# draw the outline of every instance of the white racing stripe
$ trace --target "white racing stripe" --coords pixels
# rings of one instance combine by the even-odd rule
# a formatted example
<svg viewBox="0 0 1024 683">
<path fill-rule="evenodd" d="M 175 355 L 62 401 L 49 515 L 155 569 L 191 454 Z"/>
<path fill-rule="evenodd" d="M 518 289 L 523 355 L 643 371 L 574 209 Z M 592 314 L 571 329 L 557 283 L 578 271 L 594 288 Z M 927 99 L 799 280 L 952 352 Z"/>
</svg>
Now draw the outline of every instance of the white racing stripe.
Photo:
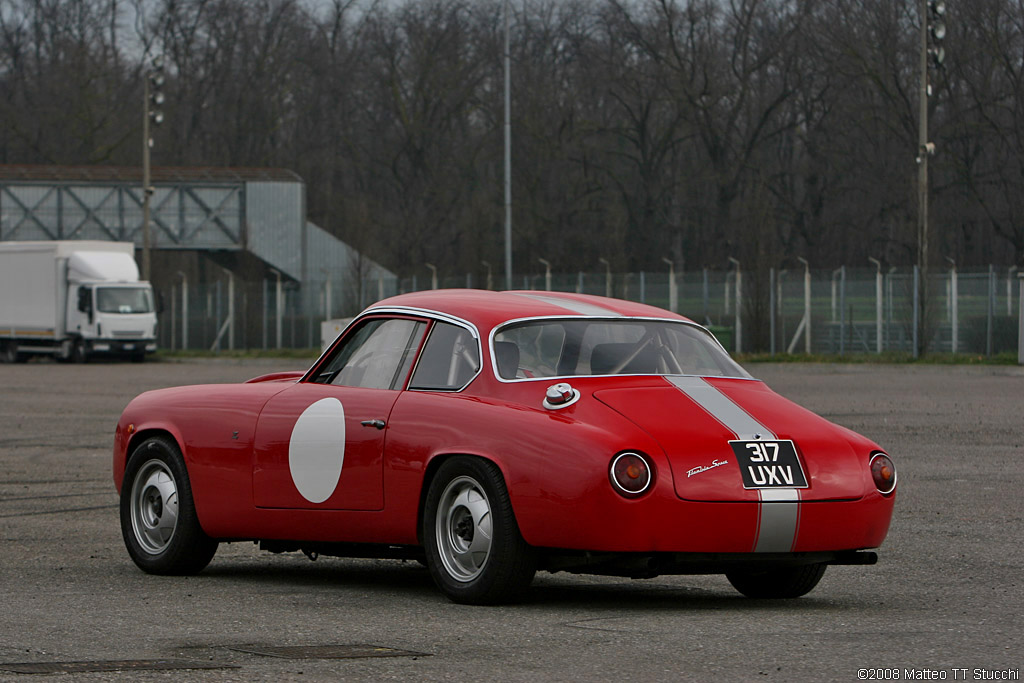
<svg viewBox="0 0 1024 683">
<path fill-rule="evenodd" d="M 621 314 L 610 309 L 592 304 L 554 296 L 549 296 L 538 294 L 520 294 L 520 295 L 534 300 L 561 307 L 579 314 L 591 316 L 610 317 L 622 317 Z"/>
<path fill-rule="evenodd" d="M 759 505 L 756 540 L 753 548 L 754 552 L 790 552 L 795 541 L 799 522 L 800 490 L 795 488 L 758 489 Z M 777 440 L 777 436 L 728 397 L 701 377 L 685 376 L 667 376 L 666 379 L 736 435 L 736 440 Z"/>
</svg>

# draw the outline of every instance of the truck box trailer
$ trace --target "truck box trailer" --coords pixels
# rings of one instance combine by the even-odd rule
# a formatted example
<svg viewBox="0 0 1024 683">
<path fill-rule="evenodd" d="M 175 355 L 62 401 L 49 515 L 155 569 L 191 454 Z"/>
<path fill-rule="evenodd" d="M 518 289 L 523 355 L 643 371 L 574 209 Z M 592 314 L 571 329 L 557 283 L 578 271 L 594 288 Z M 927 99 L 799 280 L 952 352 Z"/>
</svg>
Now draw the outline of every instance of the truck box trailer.
<svg viewBox="0 0 1024 683">
<path fill-rule="evenodd" d="M 85 361 L 92 355 L 121 355 L 140 361 L 156 349 L 156 315 L 153 292 L 149 283 L 140 281 L 132 243 L 95 241 L 29 241 L 23 242 L 0 242 L 0 360 L 7 362 L 23 361 L 33 354 L 50 354 L 61 360 Z"/>
</svg>

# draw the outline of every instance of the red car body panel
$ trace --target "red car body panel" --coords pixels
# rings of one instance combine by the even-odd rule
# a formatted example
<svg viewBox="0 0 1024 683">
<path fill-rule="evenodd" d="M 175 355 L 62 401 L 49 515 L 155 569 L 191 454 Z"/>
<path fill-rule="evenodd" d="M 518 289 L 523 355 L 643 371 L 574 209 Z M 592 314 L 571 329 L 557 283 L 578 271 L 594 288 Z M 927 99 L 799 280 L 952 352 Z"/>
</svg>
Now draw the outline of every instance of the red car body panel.
<svg viewBox="0 0 1024 683">
<path fill-rule="evenodd" d="M 379 302 L 370 311 L 437 318 L 433 313 L 469 323 L 479 334 L 482 369 L 461 391 L 381 390 L 313 383 L 324 359 L 299 381 L 295 372 L 273 375 L 243 384 L 176 388 L 147 392 L 128 404 L 117 426 L 113 462 L 114 482 L 120 491 L 127 458 L 146 435 L 168 433 L 182 449 L 201 526 L 213 538 L 418 545 L 422 499 L 428 476 L 439 460 L 456 453 L 488 459 L 500 467 L 523 538 L 536 547 L 608 552 L 752 553 L 783 504 L 798 510 L 783 553 L 878 548 L 887 533 L 895 496 L 877 492 L 867 465 L 881 447 L 778 396 L 757 379 L 707 377 L 704 381 L 776 438 L 793 442 L 808 483 L 791 503 L 769 502 L 759 490 L 744 489 L 730 441 L 740 438 L 727 424 L 660 375 L 566 377 L 581 398 L 559 411 L 543 407 L 545 391 L 556 379 L 503 380 L 496 375 L 490 341 L 494 329 L 511 321 L 536 317 L 573 317 L 592 307 L 626 317 L 686 320 L 658 308 L 600 298 L 539 292 L 495 294 L 461 290 L 409 294 Z M 301 413 L 318 400 L 335 399 L 344 407 L 344 463 L 336 489 L 321 503 L 301 495 L 289 472 L 289 446 Z M 628 450 L 647 455 L 655 475 L 651 488 L 636 498 L 623 497 L 611 485 L 608 466 L 613 456 Z M 384 420 L 386 429 L 362 424 L 372 420 Z"/>
</svg>

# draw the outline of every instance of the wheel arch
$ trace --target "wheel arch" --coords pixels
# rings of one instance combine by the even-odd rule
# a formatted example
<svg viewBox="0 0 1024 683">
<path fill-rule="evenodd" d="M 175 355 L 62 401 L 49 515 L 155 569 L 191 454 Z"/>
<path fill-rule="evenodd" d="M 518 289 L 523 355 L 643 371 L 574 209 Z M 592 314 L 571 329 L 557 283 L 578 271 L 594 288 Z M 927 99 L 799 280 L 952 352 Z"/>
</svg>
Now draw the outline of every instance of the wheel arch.
<svg viewBox="0 0 1024 683">
<path fill-rule="evenodd" d="M 172 441 L 180 451 L 188 475 L 188 459 L 182 438 L 171 428 L 164 426 L 151 426 L 136 431 L 128 437 L 121 459 L 118 464 L 119 479 L 117 487 L 119 492 L 124 483 L 124 473 L 133 454 L 140 444 L 153 437 L 165 437 Z"/>
<path fill-rule="evenodd" d="M 419 497 L 417 505 L 416 534 L 418 543 L 423 546 L 424 540 L 422 532 L 423 526 L 423 517 L 427 495 L 432 482 L 438 471 L 445 462 L 457 457 L 473 458 L 495 465 L 499 470 L 507 488 L 509 479 L 508 474 L 501 462 L 493 458 L 479 453 L 461 452 L 447 452 L 434 455 L 427 463 L 420 486 Z M 515 516 L 515 507 L 513 501 L 513 513 Z"/>
</svg>

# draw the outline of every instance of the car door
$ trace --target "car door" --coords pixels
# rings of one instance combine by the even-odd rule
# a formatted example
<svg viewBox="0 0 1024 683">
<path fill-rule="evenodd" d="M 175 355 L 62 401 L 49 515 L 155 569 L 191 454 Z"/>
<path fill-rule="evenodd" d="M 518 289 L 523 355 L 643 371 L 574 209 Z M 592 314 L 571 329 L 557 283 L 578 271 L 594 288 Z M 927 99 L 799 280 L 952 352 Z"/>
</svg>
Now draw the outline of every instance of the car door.
<svg viewBox="0 0 1024 683">
<path fill-rule="evenodd" d="M 382 317 L 365 318 L 353 328 L 317 368 L 314 375 L 274 396 L 261 411 L 255 434 L 253 458 L 253 494 L 257 508 L 305 509 L 374 510 L 383 509 L 383 451 L 391 409 L 406 381 L 427 323 L 410 317 Z"/>
</svg>

